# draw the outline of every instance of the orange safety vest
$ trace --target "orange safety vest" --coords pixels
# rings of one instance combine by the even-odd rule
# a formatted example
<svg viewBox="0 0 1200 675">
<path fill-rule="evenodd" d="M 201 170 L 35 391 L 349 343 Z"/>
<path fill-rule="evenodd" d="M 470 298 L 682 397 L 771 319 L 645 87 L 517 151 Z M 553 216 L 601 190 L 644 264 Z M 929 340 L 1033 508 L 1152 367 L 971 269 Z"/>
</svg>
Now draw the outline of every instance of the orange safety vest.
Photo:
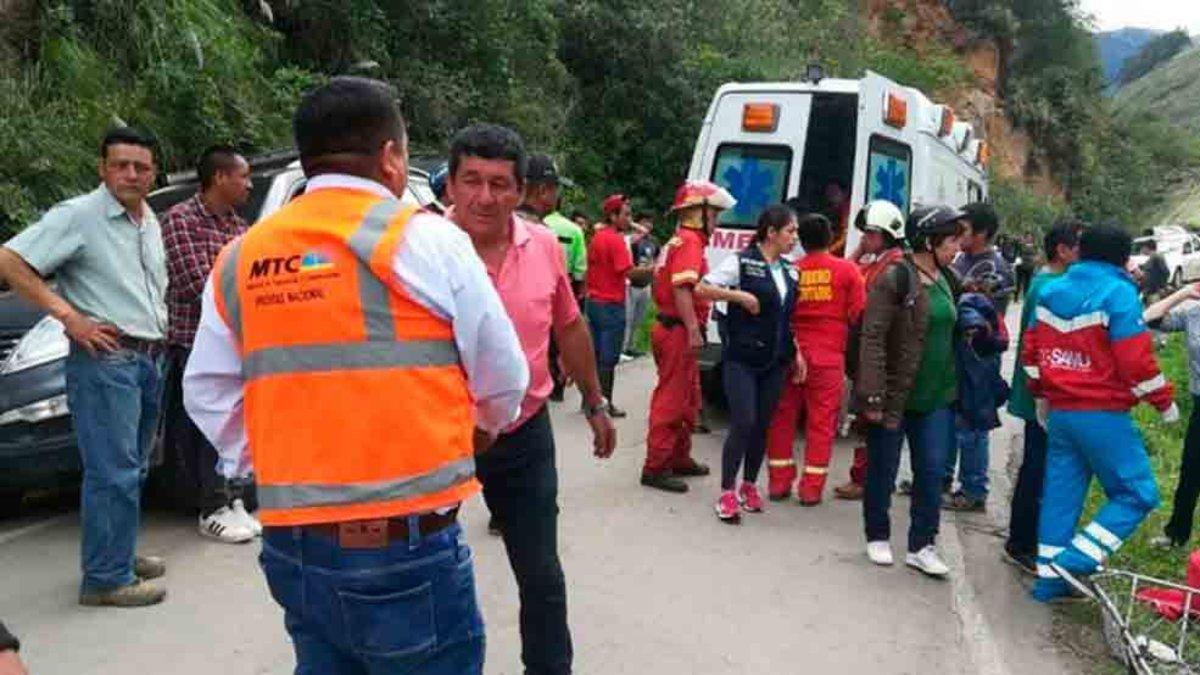
<svg viewBox="0 0 1200 675">
<path fill-rule="evenodd" d="M 245 427 L 256 476 L 261 521 L 271 527 L 379 518 L 433 511 L 460 502 L 478 492 L 473 455 L 474 406 L 460 362 L 450 322 L 414 301 L 394 274 L 392 265 L 403 231 L 417 209 L 354 189 L 322 189 L 301 196 L 227 246 L 216 260 L 213 280 L 218 311 L 233 333 L 243 360 Z"/>
</svg>

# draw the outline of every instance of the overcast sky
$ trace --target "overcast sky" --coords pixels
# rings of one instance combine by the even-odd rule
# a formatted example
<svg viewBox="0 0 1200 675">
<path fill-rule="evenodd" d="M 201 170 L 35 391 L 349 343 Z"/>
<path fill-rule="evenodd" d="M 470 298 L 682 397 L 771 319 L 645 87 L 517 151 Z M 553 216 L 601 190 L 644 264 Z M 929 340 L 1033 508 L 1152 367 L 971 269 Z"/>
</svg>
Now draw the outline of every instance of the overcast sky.
<svg viewBox="0 0 1200 675">
<path fill-rule="evenodd" d="M 1098 30 L 1110 30 L 1127 27 L 1139 27 L 1169 30 L 1183 25 L 1194 35 L 1200 35 L 1200 3 L 1196 0 L 1081 0 L 1080 5 L 1084 11 L 1094 15 Z"/>
</svg>

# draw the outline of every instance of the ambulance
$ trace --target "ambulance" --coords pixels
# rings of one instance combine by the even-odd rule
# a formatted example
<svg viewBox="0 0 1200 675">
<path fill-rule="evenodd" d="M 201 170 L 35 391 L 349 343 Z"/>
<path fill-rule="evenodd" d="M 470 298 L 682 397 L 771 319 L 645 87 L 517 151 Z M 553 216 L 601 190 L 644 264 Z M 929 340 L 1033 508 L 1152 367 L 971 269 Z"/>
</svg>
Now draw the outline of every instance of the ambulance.
<svg viewBox="0 0 1200 675">
<path fill-rule="evenodd" d="M 818 66 L 811 66 L 802 82 L 725 84 L 717 91 L 703 121 L 688 174 L 690 180 L 710 180 L 726 188 L 738 200 L 735 208 L 723 213 L 706 249 L 710 269 L 751 243 L 758 215 L 768 206 L 798 196 L 814 210 L 828 214 L 846 233 L 845 252 L 855 251 L 859 234 L 849 222 L 866 201 L 887 198 L 907 213 L 914 204 L 961 206 L 988 198 L 987 170 L 989 146 L 968 122 L 957 119 L 951 107 L 936 103 L 919 91 L 869 71 L 860 80 L 826 79 Z M 707 399 L 720 391 L 715 367 L 720 361 L 719 332 L 714 320 L 707 328 L 709 343 L 701 357 Z M 849 202 L 838 207 L 828 202 L 830 194 L 845 193 Z"/>
</svg>

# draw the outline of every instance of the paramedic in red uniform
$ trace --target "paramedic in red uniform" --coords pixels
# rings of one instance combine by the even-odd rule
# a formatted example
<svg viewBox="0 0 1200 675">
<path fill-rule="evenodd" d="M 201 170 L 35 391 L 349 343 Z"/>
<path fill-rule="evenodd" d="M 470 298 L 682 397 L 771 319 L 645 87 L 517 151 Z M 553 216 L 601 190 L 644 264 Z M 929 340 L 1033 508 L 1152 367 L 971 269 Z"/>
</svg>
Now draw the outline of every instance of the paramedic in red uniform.
<svg viewBox="0 0 1200 675">
<path fill-rule="evenodd" d="M 802 383 L 791 377 L 786 383 L 768 433 L 769 498 L 776 500 L 788 498 L 797 473 L 792 448 L 800 409 L 806 411 L 805 466 L 796 494 L 803 505 L 812 506 L 821 502 L 844 390 L 845 358 L 849 326 L 858 320 L 865 303 L 864 280 L 855 264 L 830 254 L 828 249 L 833 237 L 832 225 L 824 215 L 813 214 L 800 218 L 798 225 L 799 242 L 807 254 L 795 263 L 800 273 L 799 290 L 792 316 L 792 329 L 801 355 L 808 368 Z"/>
<path fill-rule="evenodd" d="M 691 458 L 691 434 L 696 421 L 699 399 L 699 375 L 697 355 L 704 342 L 704 331 L 708 316 L 708 303 L 694 296 L 694 288 L 706 273 L 705 247 L 721 211 L 732 208 L 736 202 L 727 191 L 708 181 L 687 181 L 679 188 L 671 209 L 678 221 L 675 236 L 666 244 L 654 272 L 653 296 L 658 310 L 657 321 L 651 332 L 652 350 L 658 373 L 658 381 L 651 398 L 646 459 L 641 479 L 642 485 L 672 492 L 686 492 L 689 486 L 678 477 L 707 475 L 710 469 Z"/>
</svg>

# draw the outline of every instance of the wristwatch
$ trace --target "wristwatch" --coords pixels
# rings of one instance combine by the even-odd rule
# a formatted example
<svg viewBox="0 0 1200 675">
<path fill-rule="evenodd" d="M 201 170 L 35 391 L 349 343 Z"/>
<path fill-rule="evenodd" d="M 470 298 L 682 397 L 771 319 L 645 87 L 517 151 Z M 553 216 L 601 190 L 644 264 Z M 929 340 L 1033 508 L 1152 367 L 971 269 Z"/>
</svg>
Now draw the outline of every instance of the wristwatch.
<svg viewBox="0 0 1200 675">
<path fill-rule="evenodd" d="M 602 412 L 607 412 L 610 404 L 606 398 L 602 397 L 596 405 L 592 406 L 584 404 L 582 408 L 586 418 L 591 418 Z"/>
</svg>

